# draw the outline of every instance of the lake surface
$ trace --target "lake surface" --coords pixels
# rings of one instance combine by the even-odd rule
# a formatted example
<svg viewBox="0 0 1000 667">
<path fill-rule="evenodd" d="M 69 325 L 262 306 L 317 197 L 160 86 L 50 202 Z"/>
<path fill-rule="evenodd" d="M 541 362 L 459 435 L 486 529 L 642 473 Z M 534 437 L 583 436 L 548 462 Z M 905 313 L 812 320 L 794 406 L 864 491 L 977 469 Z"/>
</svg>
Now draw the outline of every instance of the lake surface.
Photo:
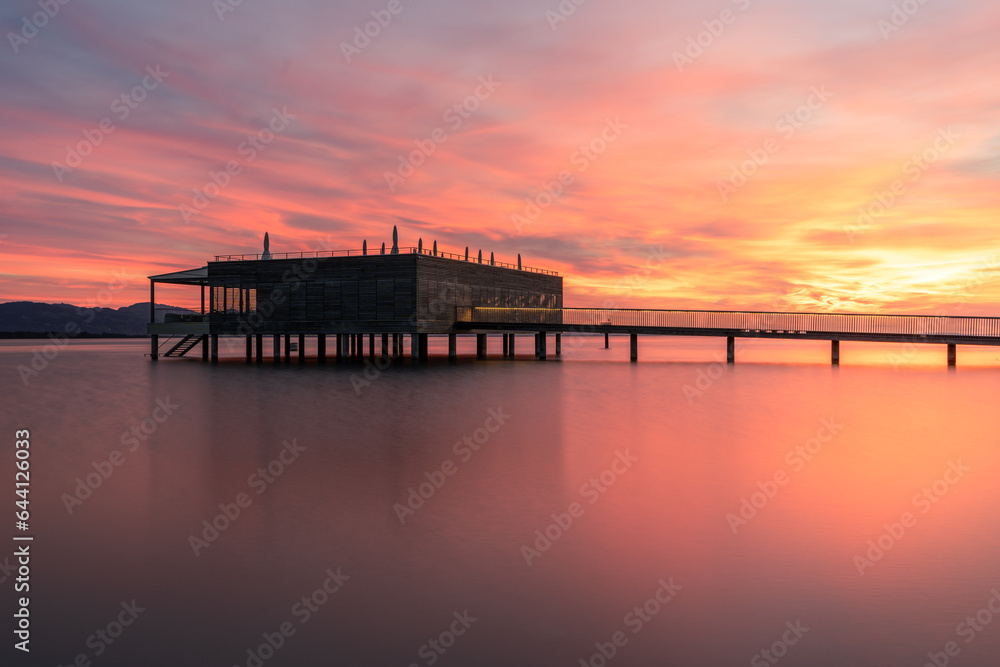
<svg viewBox="0 0 1000 667">
<path fill-rule="evenodd" d="M 563 358 L 541 361 L 474 360 L 474 340 L 462 340 L 459 363 L 399 364 L 378 373 L 335 363 L 244 364 L 241 341 L 218 366 L 184 358 L 149 362 L 146 341 L 73 341 L 25 384 L 18 373 L 44 341 L 0 341 L 0 386 L 4 400 L 3 496 L 13 503 L 14 430 L 31 430 L 31 658 L 4 647 L 5 664 L 70 665 L 82 655 L 94 665 L 439 665 L 443 666 L 760 665 L 845 666 L 998 665 L 1000 650 L 1000 431 L 997 427 L 1000 349 L 959 347 L 958 369 L 946 369 L 944 348 L 843 343 L 841 368 L 829 367 L 829 344 L 755 341 L 738 348 L 736 365 L 725 367 L 723 339 L 640 338 L 639 364 L 629 364 L 627 338 L 613 338 L 611 350 L 597 337 L 563 340 Z M 14 610 L 14 574 L 1 571 L 5 618 Z M 523 336 L 517 351 L 530 354 L 533 340 Z M 431 354 L 445 354 L 444 341 L 432 340 Z"/>
</svg>

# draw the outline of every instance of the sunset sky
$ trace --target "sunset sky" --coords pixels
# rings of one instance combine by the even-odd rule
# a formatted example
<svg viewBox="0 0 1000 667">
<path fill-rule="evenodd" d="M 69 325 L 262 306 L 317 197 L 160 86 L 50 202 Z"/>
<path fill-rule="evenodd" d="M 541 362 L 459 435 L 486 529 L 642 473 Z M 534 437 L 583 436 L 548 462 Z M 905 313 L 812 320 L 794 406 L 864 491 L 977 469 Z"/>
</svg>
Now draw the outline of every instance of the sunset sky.
<svg viewBox="0 0 1000 667">
<path fill-rule="evenodd" d="M 375 0 L 360 1 L 186 0 L 167 2 L 52 0 L 49 18 L 36 1 L 9 0 L 0 9 L 5 40 L 0 50 L 0 262 L 0 299 L 122 306 L 149 299 L 146 276 L 203 265 L 215 255 L 259 252 L 267 230 L 273 252 L 378 247 L 398 224 L 401 246 L 436 242 L 447 252 L 495 252 L 497 259 L 557 270 L 564 276 L 567 306 L 772 309 L 1000 314 L 1000 186 L 1000 6 L 987 1 L 735 0 L 670 2 Z M 156 300 L 177 305 L 195 304 L 197 289 L 164 287 Z"/>
</svg>

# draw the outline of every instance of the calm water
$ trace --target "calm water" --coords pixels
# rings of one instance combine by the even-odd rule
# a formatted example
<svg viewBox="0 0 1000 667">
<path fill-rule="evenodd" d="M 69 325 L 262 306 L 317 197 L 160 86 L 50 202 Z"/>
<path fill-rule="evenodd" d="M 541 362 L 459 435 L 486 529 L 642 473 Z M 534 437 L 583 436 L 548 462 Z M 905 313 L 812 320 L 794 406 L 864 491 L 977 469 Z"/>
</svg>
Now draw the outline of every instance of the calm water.
<svg viewBox="0 0 1000 667">
<path fill-rule="evenodd" d="M 39 341 L 0 343 L 4 444 L 2 496 L 13 502 L 14 429 L 31 430 L 31 659 L 3 664 L 70 665 L 81 653 L 94 665 L 421 665 L 464 666 L 691 665 L 918 666 L 934 659 L 965 667 L 998 665 L 1000 655 L 1000 606 L 1000 451 L 996 399 L 1000 383 L 998 350 L 959 348 L 958 371 L 947 371 L 943 346 L 909 351 L 897 345 L 842 344 L 842 367 L 829 368 L 826 344 L 755 342 L 738 351 L 736 366 L 718 365 L 723 340 L 640 339 L 640 364 L 627 364 L 627 341 L 564 343 L 563 361 L 475 361 L 392 367 L 361 385 L 361 368 L 328 364 L 245 365 L 238 357 L 213 367 L 192 359 L 147 361 L 145 342 L 74 342 L 25 386 L 17 373 Z M 5 618 L 14 609 L 13 576 L 1 571 Z M 95 489 L 77 486 L 110 471 Z M 518 352 L 532 352 L 528 336 L 518 341 Z"/>
</svg>

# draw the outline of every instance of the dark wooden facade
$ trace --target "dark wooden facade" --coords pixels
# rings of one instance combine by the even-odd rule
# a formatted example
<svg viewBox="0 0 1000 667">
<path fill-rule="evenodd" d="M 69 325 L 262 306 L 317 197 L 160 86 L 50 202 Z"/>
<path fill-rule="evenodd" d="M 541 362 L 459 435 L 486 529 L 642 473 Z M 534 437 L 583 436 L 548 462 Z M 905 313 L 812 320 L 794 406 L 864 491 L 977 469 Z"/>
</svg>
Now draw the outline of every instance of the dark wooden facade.
<svg viewBox="0 0 1000 667">
<path fill-rule="evenodd" d="M 407 332 L 452 333 L 462 308 L 481 306 L 562 308 L 562 278 L 558 276 L 424 254 L 405 254 L 209 262 L 207 269 L 209 334 L 338 333 Z"/>
</svg>

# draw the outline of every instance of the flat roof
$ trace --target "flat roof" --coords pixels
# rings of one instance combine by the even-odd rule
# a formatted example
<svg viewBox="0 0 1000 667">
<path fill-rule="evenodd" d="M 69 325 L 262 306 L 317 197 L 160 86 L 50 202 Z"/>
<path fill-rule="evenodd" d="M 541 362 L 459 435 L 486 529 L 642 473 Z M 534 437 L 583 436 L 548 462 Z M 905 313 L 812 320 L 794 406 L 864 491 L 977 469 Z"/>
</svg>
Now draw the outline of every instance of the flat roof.
<svg viewBox="0 0 1000 667">
<path fill-rule="evenodd" d="M 208 265 L 198 268 L 151 276 L 147 276 L 152 282 L 194 285 L 208 285 Z"/>
</svg>

